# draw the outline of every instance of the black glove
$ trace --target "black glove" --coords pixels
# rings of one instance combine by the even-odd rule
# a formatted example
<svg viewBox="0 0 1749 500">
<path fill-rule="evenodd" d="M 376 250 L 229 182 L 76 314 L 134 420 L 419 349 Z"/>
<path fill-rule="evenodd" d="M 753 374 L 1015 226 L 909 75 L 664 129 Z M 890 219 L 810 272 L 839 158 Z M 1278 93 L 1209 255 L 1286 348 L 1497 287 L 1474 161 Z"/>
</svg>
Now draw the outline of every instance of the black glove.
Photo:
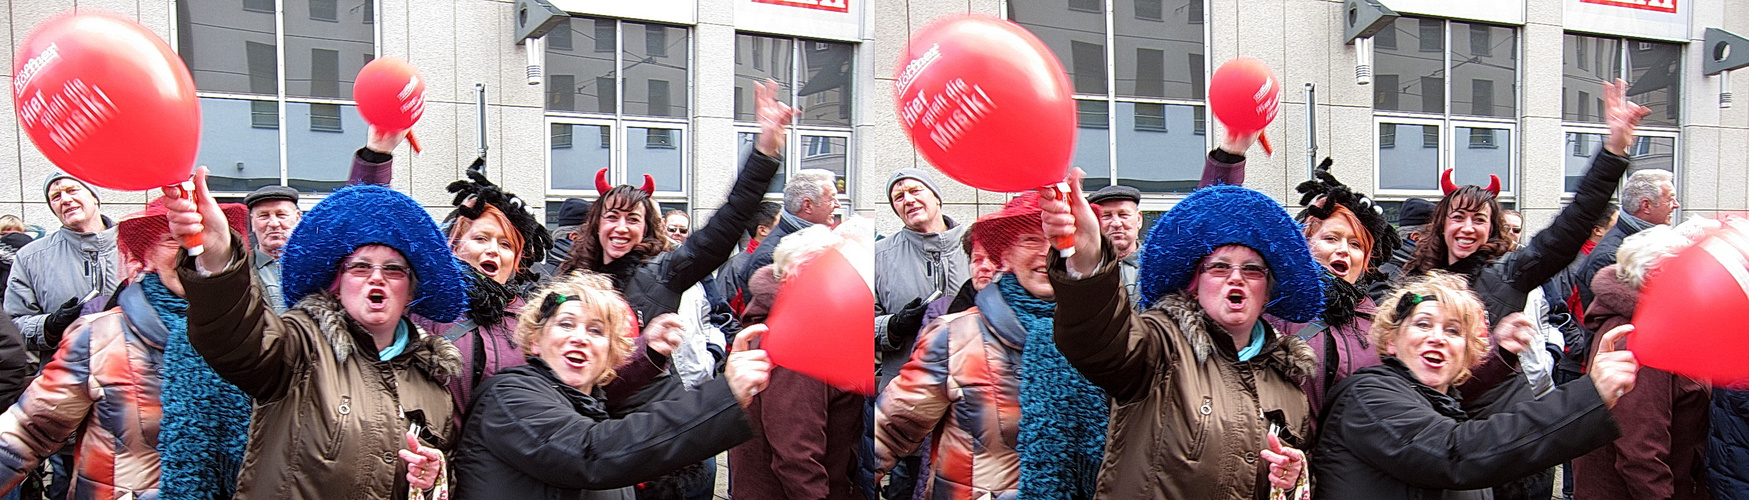
<svg viewBox="0 0 1749 500">
<path fill-rule="evenodd" d="M 73 298 L 64 303 L 55 311 L 47 315 L 42 324 L 42 331 L 45 343 L 54 348 L 58 346 L 63 337 L 64 331 L 79 317 L 83 304 L 78 298 Z"/>
<path fill-rule="evenodd" d="M 896 349 L 903 349 L 911 346 L 903 339 L 914 339 L 923 325 L 922 321 L 927 309 L 927 304 L 923 302 L 922 297 L 912 301 L 891 316 L 888 323 L 887 336 L 890 344 Z"/>
</svg>

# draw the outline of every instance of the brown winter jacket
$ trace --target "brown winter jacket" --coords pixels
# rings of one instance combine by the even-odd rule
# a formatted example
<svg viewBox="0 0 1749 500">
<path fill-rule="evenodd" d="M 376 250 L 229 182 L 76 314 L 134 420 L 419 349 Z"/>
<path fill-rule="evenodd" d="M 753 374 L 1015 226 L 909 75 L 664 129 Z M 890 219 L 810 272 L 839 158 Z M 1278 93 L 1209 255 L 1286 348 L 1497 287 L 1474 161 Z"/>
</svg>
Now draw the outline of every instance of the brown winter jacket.
<svg viewBox="0 0 1749 500">
<path fill-rule="evenodd" d="M 1267 499 L 1268 462 L 1260 458 L 1271 421 L 1285 424 L 1284 445 L 1304 447 L 1310 424 L 1309 406 L 1299 384 L 1316 367 L 1310 348 L 1297 338 L 1266 331 L 1264 350 L 1250 361 L 1239 362 L 1231 338 L 1211 324 L 1192 295 L 1168 295 L 1147 311 L 1133 311 L 1108 245 L 1103 265 L 1096 273 L 1078 280 L 1068 276 L 1063 259 L 1052 253 L 1049 275 L 1057 298 L 1054 336 L 1058 347 L 1073 366 L 1113 398 L 1106 452 L 1097 487 L 1098 499 Z"/>
<path fill-rule="evenodd" d="M 1710 388 L 1691 379 L 1651 367 L 1640 367 L 1633 390 L 1621 396 L 1612 410 L 1621 432 L 1620 438 L 1573 461 L 1576 499 L 1615 498 L 1701 500 L 1711 498 L 1702 479 L 1704 454 L 1708 436 L 1710 401 Z M 1597 352 L 1604 332 L 1631 321 L 1639 293 L 1617 279 L 1618 266 L 1612 264 L 1598 271 L 1591 284 L 1594 300 L 1586 309 L 1585 326 L 1597 332 L 1589 352 Z"/>
<path fill-rule="evenodd" d="M 404 447 L 409 424 L 422 418 L 424 445 L 450 450 L 458 434 L 452 419 L 453 404 L 445 383 L 459 368 L 459 353 L 448 341 L 409 325 L 413 339 L 404 353 L 388 361 L 378 361 L 372 338 L 349 319 L 337 300 L 318 293 L 307 297 L 277 317 L 254 285 L 246 259 L 236 259 L 223 270 L 203 278 L 194 268 L 193 259 L 184 257 L 178 269 L 187 291 L 189 340 L 217 373 L 253 397 L 255 405 L 236 499 L 402 499 L 407 497 L 406 466 L 396 453 Z M 233 255 L 245 255 L 233 240 Z"/>
</svg>

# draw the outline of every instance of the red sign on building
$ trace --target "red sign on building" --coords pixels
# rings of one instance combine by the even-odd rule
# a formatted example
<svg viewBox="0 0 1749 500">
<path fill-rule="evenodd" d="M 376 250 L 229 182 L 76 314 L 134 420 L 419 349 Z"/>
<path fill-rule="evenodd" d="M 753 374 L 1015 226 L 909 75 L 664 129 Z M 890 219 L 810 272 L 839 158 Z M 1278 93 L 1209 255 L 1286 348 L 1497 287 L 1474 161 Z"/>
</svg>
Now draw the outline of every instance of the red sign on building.
<svg viewBox="0 0 1749 500">
<path fill-rule="evenodd" d="M 848 13 L 849 8 L 848 4 L 850 0 L 751 0 L 756 3 L 761 3 L 805 8 L 844 13 Z M 1653 0 L 1656 1 L 1668 1 L 1673 3 L 1676 0 Z"/>
<path fill-rule="evenodd" d="M 1677 0 L 1579 0 L 1583 3 L 1606 5 L 1669 13 L 1677 13 Z"/>
</svg>

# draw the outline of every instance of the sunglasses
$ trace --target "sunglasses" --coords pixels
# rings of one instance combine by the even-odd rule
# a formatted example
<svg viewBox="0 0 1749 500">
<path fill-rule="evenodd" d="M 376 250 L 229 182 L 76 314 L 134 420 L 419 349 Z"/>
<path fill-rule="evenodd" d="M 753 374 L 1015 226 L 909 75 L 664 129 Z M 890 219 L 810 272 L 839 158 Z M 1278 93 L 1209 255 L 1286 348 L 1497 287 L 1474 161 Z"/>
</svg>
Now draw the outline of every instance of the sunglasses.
<svg viewBox="0 0 1749 500">
<path fill-rule="evenodd" d="M 378 265 L 360 261 L 343 264 L 342 270 L 353 277 L 362 278 L 368 278 L 379 268 L 386 279 L 397 280 L 407 279 L 412 273 L 411 268 L 400 264 L 386 264 Z"/>
<path fill-rule="evenodd" d="M 1228 263 L 1222 262 L 1216 262 L 1203 265 L 1202 272 L 1215 277 L 1222 278 L 1230 277 L 1236 269 L 1245 279 L 1256 280 L 1264 279 L 1268 275 L 1269 271 L 1266 267 L 1255 264 L 1247 264 L 1236 267 Z"/>
<path fill-rule="evenodd" d="M 684 234 L 689 233 L 689 228 L 685 226 L 675 226 L 671 225 L 666 227 L 666 230 L 671 233 Z"/>
</svg>

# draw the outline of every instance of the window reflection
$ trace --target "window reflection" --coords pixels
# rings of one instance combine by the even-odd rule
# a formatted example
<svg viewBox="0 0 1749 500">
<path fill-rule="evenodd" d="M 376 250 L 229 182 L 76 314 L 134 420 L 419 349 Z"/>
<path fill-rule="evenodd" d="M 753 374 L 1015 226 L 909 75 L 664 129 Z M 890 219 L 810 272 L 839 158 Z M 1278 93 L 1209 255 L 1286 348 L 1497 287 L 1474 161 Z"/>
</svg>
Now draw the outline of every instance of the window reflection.
<svg viewBox="0 0 1749 500">
<path fill-rule="evenodd" d="M 813 41 L 800 41 L 801 51 L 803 79 L 797 83 L 796 100 L 801 104 L 801 112 L 797 123 L 804 126 L 838 126 L 847 127 L 851 125 L 851 111 L 853 107 L 850 82 L 853 74 L 854 45 L 844 43 Z"/>
<path fill-rule="evenodd" d="M 646 127 L 627 127 L 626 132 L 626 178 L 630 184 L 641 185 L 643 175 L 647 174 L 653 176 L 658 191 L 682 191 L 682 168 L 684 164 L 681 145 L 683 140 L 682 131 L 678 129 Z"/>
<path fill-rule="evenodd" d="M 613 50 L 616 38 L 614 21 L 581 18 L 571 18 L 562 22 L 553 30 L 568 32 L 561 37 L 569 43 L 547 45 L 546 64 L 547 79 L 545 87 L 547 110 L 594 113 L 616 113 L 615 83 L 613 78 L 615 61 Z M 608 49 L 604 52 L 598 49 L 604 44 Z M 600 29 L 605 21 L 605 29 Z"/>
<path fill-rule="evenodd" d="M 550 169 L 550 188 L 554 190 L 580 190 L 592 192 L 596 189 L 593 181 L 595 173 L 600 169 L 609 167 L 611 160 L 611 140 L 596 138 L 611 138 L 611 129 L 604 125 L 554 123 L 552 127 L 552 143 Z"/>
<path fill-rule="evenodd" d="M 1500 177 L 1502 191 L 1513 191 L 1512 178 L 1509 174 L 1511 165 L 1510 150 L 1511 133 L 1508 129 L 1458 126 L 1454 128 L 1456 138 L 1463 142 L 1456 145 L 1453 161 L 1457 167 L 1453 175 L 1454 182 L 1459 185 L 1489 185 L 1491 175 Z"/>
<path fill-rule="evenodd" d="M 1451 61 L 1453 114 L 1462 114 L 1508 118 L 1516 118 L 1517 56 L 1516 31 L 1511 28 L 1453 21 L 1451 25 L 1451 35 L 1453 39 Z"/>
<path fill-rule="evenodd" d="M 1375 109 L 1382 110 L 1443 113 L 1444 109 L 1444 43 L 1441 20 L 1401 17 L 1385 29 L 1375 44 Z"/>
<path fill-rule="evenodd" d="M 1201 6 L 1201 0 L 1172 2 L 1173 13 L 1154 21 L 1141 15 L 1159 7 L 1161 0 L 1116 0 L 1113 5 L 1118 13 L 1137 12 L 1135 16 L 1113 16 L 1116 65 L 1116 94 L 1121 97 L 1202 99 L 1203 49 L 1203 26 L 1189 22 L 1190 5 Z M 1196 18 L 1200 21 L 1200 8 Z"/>
<path fill-rule="evenodd" d="M 1653 111 L 1643 119 L 1642 124 L 1653 126 L 1679 126 L 1680 112 L 1681 45 L 1677 44 L 1630 40 L 1626 42 L 1629 71 L 1627 98 L 1649 108 Z"/>
<path fill-rule="evenodd" d="M 1437 189 L 1440 145 L 1439 127 L 1434 125 L 1379 123 L 1378 175 L 1381 189 L 1430 190 Z"/>
<path fill-rule="evenodd" d="M 200 141 L 202 145 L 196 159 L 197 164 L 208 166 L 211 171 L 208 180 L 209 188 L 215 191 L 247 192 L 263 186 L 279 184 L 281 169 L 278 144 L 277 105 L 272 101 L 257 101 L 211 98 L 200 98 L 202 124 Z M 260 107 L 274 110 L 271 127 L 259 127 L 258 111 Z M 224 147 L 213 147 L 220 144 Z"/>
<path fill-rule="evenodd" d="M 623 22 L 622 30 L 626 37 L 623 59 L 625 79 L 623 84 L 626 114 L 661 117 L 688 117 L 687 102 L 684 95 L 676 95 L 676 90 L 683 91 L 688 80 L 688 55 L 689 37 L 687 28 L 642 23 Z M 642 34 L 642 43 L 637 43 L 636 34 Z"/>
<path fill-rule="evenodd" d="M 288 186 L 304 191 L 328 192 L 344 186 L 349 176 L 353 152 L 366 142 L 366 125 L 354 106 L 287 102 L 286 107 L 286 123 L 290 124 L 286 132 Z M 307 123 L 311 126 L 298 126 Z"/>
<path fill-rule="evenodd" d="M 794 39 L 742 34 L 736 35 L 735 92 L 735 121 L 754 122 L 755 90 L 757 85 L 769 79 L 779 83 L 780 100 L 792 102 L 791 89 Z"/>
<path fill-rule="evenodd" d="M 1117 183 L 1152 192 L 1187 192 L 1196 189 L 1204 164 L 1203 151 L 1206 140 L 1196 129 L 1197 106 L 1118 102 L 1115 129 L 1118 150 Z"/>
<path fill-rule="evenodd" d="M 1106 23 L 1103 0 L 1009 0 L 1007 18 L 1027 28 L 1047 45 L 1063 63 L 1078 94 L 1106 94 Z"/>
</svg>

